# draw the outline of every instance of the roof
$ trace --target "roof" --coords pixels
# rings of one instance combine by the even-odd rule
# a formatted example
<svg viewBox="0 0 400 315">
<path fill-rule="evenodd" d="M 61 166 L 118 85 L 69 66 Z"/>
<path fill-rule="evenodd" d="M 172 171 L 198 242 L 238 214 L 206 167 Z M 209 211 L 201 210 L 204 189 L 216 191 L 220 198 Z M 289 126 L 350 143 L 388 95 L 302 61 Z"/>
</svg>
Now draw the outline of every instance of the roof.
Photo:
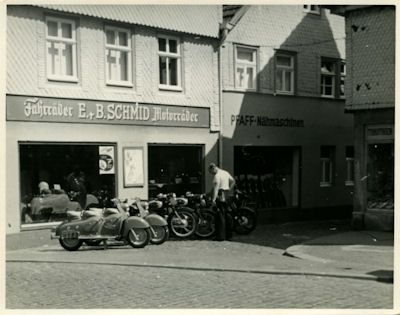
<svg viewBox="0 0 400 315">
<path fill-rule="evenodd" d="M 188 33 L 208 37 L 218 38 L 220 23 L 222 23 L 222 12 L 220 5 L 36 5 L 45 8 L 65 12 L 105 19 L 132 24 L 147 26 L 173 31 Z"/>
</svg>

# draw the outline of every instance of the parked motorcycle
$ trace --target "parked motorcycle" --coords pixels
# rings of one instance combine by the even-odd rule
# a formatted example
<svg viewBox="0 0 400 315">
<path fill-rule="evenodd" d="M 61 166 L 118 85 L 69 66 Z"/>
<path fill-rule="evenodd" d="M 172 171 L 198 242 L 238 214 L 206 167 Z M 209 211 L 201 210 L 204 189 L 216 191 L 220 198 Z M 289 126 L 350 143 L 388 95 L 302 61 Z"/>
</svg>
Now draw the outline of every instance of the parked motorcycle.
<svg viewBox="0 0 400 315">
<path fill-rule="evenodd" d="M 214 234 L 216 229 L 215 224 L 215 216 L 214 211 L 211 210 L 211 206 L 207 204 L 206 194 L 194 194 L 188 191 L 185 195 L 188 200 L 188 206 L 193 209 L 194 209 L 197 216 L 197 227 L 195 233 L 198 236 L 202 238 L 206 238 L 210 237 Z"/>
<path fill-rule="evenodd" d="M 188 199 L 180 197 L 178 199 L 174 193 L 170 193 L 168 194 L 158 194 L 155 200 L 151 200 L 148 204 L 148 208 L 150 213 L 156 213 L 162 216 L 167 220 L 170 231 L 177 237 L 182 238 L 186 238 L 191 236 L 195 233 L 197 225 L 197 218 L 194 210 L 188 207 L 187 208 Z"/>
<path fill-rule="evenodd" d="M 132 218 L 121 206 L 121 201 L 117 199 L 112 200 L 118 208 L 91 209 L 82 211 L 67 211 L 67 220 L 56 227 L 52 229 L 51 239 L 59 239 L 60 245 L 65 249 L 69 251 L 74 251 L 79 249 L 84 242 L 95 245 L 103 241 L 112 240 L 121 241 L 129 244 L 135 248 L 140 248 L 144 247 L 149 243 L 150 237 L 150 225 L 142 218 L 134 216 Z"/>
<path fill-rule="evenodd" d="M 257 211 L 247 206 L 247 202 L 249 201 L 249 197 L 238 189 L 234 190 L 234 194 L 229 203 L 229 205 L 232 211 L 231 213 L 233 220 L 233 228 L 236 233 L 241 234 L 248 234 L 256 228 L 257 224 Z"/>
<path fill-rule="evenodd" d="M 133 199 L 127 199 L 123 204 L 124 208 L 128 211 L 131 216 L 137 216 L 143 218 L 148 222 L 150 226 L 150 230 L 151 234 L 150 243 L 154 244 L 159 245 L 165 242 L 169 238 L 169 234 L 168 223 L 164 218 L 157 214 L 153 213 L 150 214 L 148 210 L 148 202 L 142 201 L 138 198 Z"/>
</svg>

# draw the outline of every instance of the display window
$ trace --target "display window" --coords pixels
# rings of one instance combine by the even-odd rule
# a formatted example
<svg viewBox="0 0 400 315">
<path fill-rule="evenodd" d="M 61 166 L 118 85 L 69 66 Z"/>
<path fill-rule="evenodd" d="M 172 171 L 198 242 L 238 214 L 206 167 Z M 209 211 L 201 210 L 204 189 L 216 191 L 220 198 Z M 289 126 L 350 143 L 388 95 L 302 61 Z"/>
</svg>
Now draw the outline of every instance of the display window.
<svg viewBox="0 0 400 315">
<path fill-rule="evenodd" d="M 203 167 L 204 149 L 203 145 L 166 145 L 150 144 L 148 148 L 149 198 L 154 198 L 160 193 L 174 193 L 178 196 L 184 195 L 186 192 L 199 193 L 204 193 L 204 171 Z"/>
<path fill-rule="evenodd" d="M 19 143 L 21 208 L 21 225 L 40 224 L 64 220 L 68 210 L 81 210 L 93 206 L 108 206 L 111 200 L 116 194 L 115 176 L 116 172 L 116 145 L 111 143 L 103 144 L 83 143 Z"/>
<path fill-rule="evenodd" d="M 278 147 L 256 146 L 234 146 L 234 173 L 238 189 L 242 190 L 248 194 L 258 208 L 272 208 L 293 207 L 298 206 L 299 184 L 299 161 L 300 149 L 296 147 Z"/>
</svg>

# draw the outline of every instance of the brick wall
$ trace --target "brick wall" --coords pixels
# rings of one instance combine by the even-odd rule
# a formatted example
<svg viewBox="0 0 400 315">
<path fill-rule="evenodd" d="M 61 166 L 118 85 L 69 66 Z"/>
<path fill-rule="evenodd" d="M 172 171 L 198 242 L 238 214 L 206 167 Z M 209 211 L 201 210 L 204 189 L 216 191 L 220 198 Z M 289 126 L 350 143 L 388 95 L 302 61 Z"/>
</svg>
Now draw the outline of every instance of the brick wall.
<svg viewBox="0 0 400 315">
<path fill-rule="evenodd" d="M 257 47 L 259 54 L 259 82 L 260 92 L 267 93 L 273 93 L 274 75 L 273 57 L 276 49 L 291 51 L 296 53 L 297 63 L 297 95 L 304 96 L 320 96 L 319 86 L 320 56 L 341 59 L 345 59 L 345 31 L 344 18 L 336 15 L 331 15 L 328 10 L 321 10 L 321 15 L 303 13 L 303 6 L 291 5 L 287 6 L 263 5 L 250 7 L 239 22 L 229 34 L 223 49 L 223 86 L 225 90 L 234 89 L 234 44 L 243 44 Z"/>
<path fill-rule="evenodd" d="M 346 101 L 346 105 L 351 106 L 363 105 L 367 104 L 378 107 L 383 106 L 394 106 L 395 88 L 395 14 L 394 7 L 373 7 L 367 9 L 350 12 L 346 20 L 346 35 L 348 38 L 346 49 L 348 53 L 348 60 L 349 66 L 347 70 Z"/>
<path fill-rule="evenodd" d="M 182 70 L 183 92 L 160 91 L 158 87 L 158 75 L 157 34 L 161 31 L 156 29 L 129 25 L 125 26 L 131 30 L 133 47 L 133 88 L 106 86 L 105 81 L 104 20 L 82 16 L 72 15 L 63 15 L 58 12 L 56 16 L 71 18 L 77 20 L 78 56 L 78 83 L 49 82 L 46 77 L 45 34 L 44 15 L 52 12 L 40 8 L 25 6 L 7 6 L 7 74 L 6 91 L 10 94 L 16 94 L 83 99 L 94 99 L 127 102 L 143 102 L 176 105 L 207 107 L 211 108 L 211 128 L 216 131 L 219 127 L 218 61 L 216 48 L 217 40 L 203 37 L 197 37 L 187 34 L 176 33 L 183 43 L 182 56 Z"/>
</svg>

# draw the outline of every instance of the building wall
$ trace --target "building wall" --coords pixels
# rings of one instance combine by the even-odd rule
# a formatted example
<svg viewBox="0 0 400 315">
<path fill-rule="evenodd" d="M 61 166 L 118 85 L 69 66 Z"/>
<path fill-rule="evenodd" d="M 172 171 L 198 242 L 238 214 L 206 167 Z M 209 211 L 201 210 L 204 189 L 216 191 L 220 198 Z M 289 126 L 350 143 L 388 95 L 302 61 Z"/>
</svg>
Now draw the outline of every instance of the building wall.
<svg viewBox="0 0 400 315">
<path fill-rule="evenodd" d="M 346 16 L 346 31 L 347 41 L 346 45 L 348 64 L 347 70 L 346 97 L 346 103 L 349 109 L 355 108 L 359 105 L 369 105 L 369 108 L 394 107 L 395 87 L 395 47 L 396 43 L 395 36 L 395 12 L 394 7 L 384 7 L 374 6 L 367 9 L 353 11 Z"/>
<path fill-rule="evenodd" d="M 74 15 L 62 14 L 40 8 L 27 6 L 7 6 L 7 79 L 6 90 L 8 94 L 14 94 L 85 99 L 94 99 L 116 101 L 140 102 L 173 105 L 181 105 L 211 108 L 211 128 L 215 130 L 219 129 L 218 90 L 218 57 L 215 49 L 216 39 L 202 37 L 179 33 L 165 33 L 153 28 L 114 23 L 108 23 L 100 19 Z M 46 78 L 45 39 L 45 14 L 75 19 L 77 23 L 78 53 L 78 83 L 48 82 Z M 105 79 L 104 25 L 120 26 L 131 30 L 133 47 L 133 88 L 106 86 Z M 183 41 L 182 66 L 183 92 L 160 91 L 158 87 L 158 49 L 157 34 L 172 34 L 179 37 Z"/>
<path fill-rule="evenodd" d="M 240 44 L 258 47 L 259 51 L 259 93 L 274 93 L 274 70 L 273 59 L 276 49 L 288 50 L 297 53 L 297 82 L 296 96 L 320 96 L 319 84 L 320 56 L 338 59 L 345 59 L 345 43 L 344 18 L 329 14 L 327 10 L 321 10 L 321 15 L 303 13 L 303 6 L 291 5 L 287 6 L 275 5 L 260 5 L 258 6 L 251 6 L 227 37 L 222 53 L 223 77 L 223 89 L 228 90 L 234 89 L 234 44 Z"/>
</svg>

